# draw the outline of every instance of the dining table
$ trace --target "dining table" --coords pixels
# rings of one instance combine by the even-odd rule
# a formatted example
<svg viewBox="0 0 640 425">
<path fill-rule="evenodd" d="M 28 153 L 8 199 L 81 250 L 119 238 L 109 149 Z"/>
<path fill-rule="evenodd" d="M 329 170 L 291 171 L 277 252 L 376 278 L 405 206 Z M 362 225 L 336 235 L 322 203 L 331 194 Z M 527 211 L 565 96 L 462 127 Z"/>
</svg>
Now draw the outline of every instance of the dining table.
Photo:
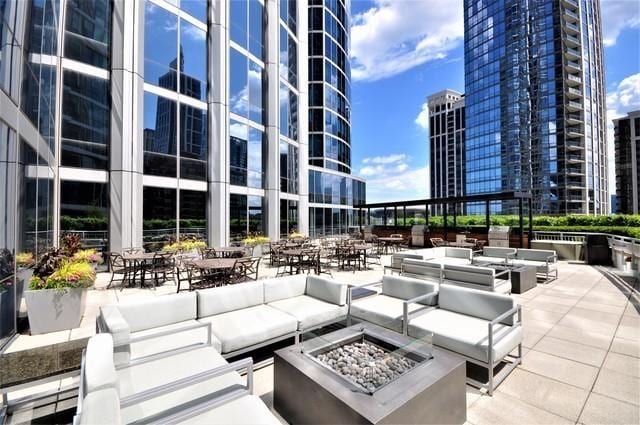
<svg viewBox="0 0 640 425">
<path fill-rule="evenodd" d="M 158 252 L 135 252 L 131 253 L 123 253 L 122 258 L 124 262 L 126 267 L 134 270 L 132 282 L 133 286 L 135 286 L 136 280 L 136 276 L 140 271 L 141 275 L 140 279 L 141 281 L 141 286 L 144 285 L 145 269 L 148 263 L 153 261 L 157 253 Z"/>
<path fill-rule="evenodd" d="M 238 256 L 238 254 L 244 255 L 246 252 L 246 248 L 238 246 L 231 246 L 229 247 L 214 247 L 215 253 L 222 258 L 229 258 Z"/>
<path fill-rule="evenodd" d="M 216 281 L 220 281 L 224 284 L 228 284 L 228 279 L 236 264 L 237 259 L 233 258 L 213 258 L 209 259 L 203 259 L 193 260 L 188 263 L 199 269 L 202 275 L 208 275 Z"/>
<path fill-rule="evenodd" d="M 404 238 L 398 237 L 381 237 L 377 240 L 382 243 L 383 243 L 384 247 L 385 253 L 388 253 L 388 247 L 390 246 L 399 245 L 404 242 Z"/>
</svg>

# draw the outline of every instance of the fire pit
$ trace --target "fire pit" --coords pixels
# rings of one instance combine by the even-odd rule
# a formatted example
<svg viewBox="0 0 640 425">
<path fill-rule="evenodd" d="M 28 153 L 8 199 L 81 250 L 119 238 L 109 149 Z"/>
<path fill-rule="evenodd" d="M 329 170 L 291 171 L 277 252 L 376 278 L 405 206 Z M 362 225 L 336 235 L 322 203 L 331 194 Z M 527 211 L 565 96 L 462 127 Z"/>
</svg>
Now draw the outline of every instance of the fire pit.
<svg viewBox="0 0 640 425">
<path fill-rule="evenodd" d="M 430 341 L 414 339 L 369 323 L 363 323 L 310 338 L 306 333 L 304 342 L 274 352 L 274 408 L 288 423 L 372 423 L 423 424 L 464 423 L 466 419 L 465 360 L 431 346 Z"/>
<path fill-rule="evenodd" d="M 329 369 L 367 393 L 372 394 L 379 389 L 398 378 L 422 362 L 426 361 L 431 357 L 400 349 L 391 342 L 369 334 L 363 330 L 357 334 L 345 340 L 329 343 L 325 346 L 306 353 L 324 367 Z"/>
</svg>

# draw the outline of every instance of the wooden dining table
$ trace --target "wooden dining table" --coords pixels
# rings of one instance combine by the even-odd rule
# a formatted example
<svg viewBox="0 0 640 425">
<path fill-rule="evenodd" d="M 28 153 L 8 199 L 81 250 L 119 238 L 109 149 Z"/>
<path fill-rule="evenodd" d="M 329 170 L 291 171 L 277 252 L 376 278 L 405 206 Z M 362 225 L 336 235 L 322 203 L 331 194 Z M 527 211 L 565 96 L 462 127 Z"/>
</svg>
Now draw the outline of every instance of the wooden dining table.
<svg viewBox="0 0 640 425">
<path fill-rule="evenodd" d="M 140 280 L 141 282 L 141 286 L 144 285 L 145 272 L 145 268 L 146 264 L 154 259 L 157 253 L 155 252 L 138 252 L 134 253 L 123 253 L 122 256 L 124 262 L 126 266 L 134 269 L 132 283 L 134 287 L 135 286 L 137 274 L 139 270 L 141 274 Z"/>
<path fill-rule="evenodd" d="M 228 258 L 232 256 L 236 255 L 239 253 L 244 255 L 246 251 L 245 247 L 233 246 L 235 247 L 215 247 L 213 248 L 218 256 L 218 252 L 222 258 Z"/>
<path fill-rule="evenodd" d="M 403 241 L 404 243 L 404 238 L 396 237 L 381 237 L 377 239 L 379 240 L 378 241 L 383 243 L 384 245 L 385 253 L 389 252 L 388 251 L 388 247 L 394 245 L 400 245 Z"/>
<path fill-rule="evenodd" d="M 198 268 L 202 270 L 222 270 L 233 269 L 236 263 L 237 259 L 227 258 L 214 258 L 212 259 L 205 259 L 193 260 L 189 263 Z"/>
</svg>

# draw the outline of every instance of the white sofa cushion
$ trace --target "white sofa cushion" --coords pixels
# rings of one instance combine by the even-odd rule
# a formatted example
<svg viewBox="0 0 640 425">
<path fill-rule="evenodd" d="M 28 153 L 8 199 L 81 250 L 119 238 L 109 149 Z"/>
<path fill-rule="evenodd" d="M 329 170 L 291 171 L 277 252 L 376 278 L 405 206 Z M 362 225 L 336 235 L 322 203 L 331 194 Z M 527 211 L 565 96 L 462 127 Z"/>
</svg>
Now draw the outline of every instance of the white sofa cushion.
<svg viewBox="0 0 640 425">
<path fill-rule="evenodd" d="M 251 346 L 296 331 L 298 327 L 298 320 L 290 315 L 267 305 L 260 305 L 198 319 L 202 322 L 208 322 L 212 324 L 212 330 L 221 343 L 222 353 L 227 353 Z"/>
<path fill-rule="evenodd" d="M 261 305 L 264 301 L 264 289 L 262 281 L 256 282 L 247 282 L 240 284 L 202 290 L 196 290 L 197 296 L 198 318 L 220 314 L 254 306 Z"/>
<path fill-rule="evenodd" d="M 402 275 L 408 277 L 412 277 L 420 279 L 425 279 L 439 282 L 441 277 L 442 265 L 431 263 L 427 261 L 414 259 L 405 259 L 402 263 Z"/>
<path fill-rule="evenodd" d="M 414 253 L 419 255 L 424 259 L 426 260 L 438 257 L 442 257 L 445 256 L 445 247 L 436 247 L 434 248 L 427 248 L 416 250 L 410 251 L 408 252 Z"/>
<path fill-rule="evenodd" d="M 146 330 L 134 333 L 131 337 L 145 336 L 164 331 L 172 330 L 176 331 L 170 335 L 162 336 L 130 344 L 131 359 L 135 359 L 195 344 L 207 342 L 207 327 L 201 327 L 185 331 L 178 331 L 187 326 L 198 324 L 197 320 L 190 320 L 161 327 Z M 221 347 L 220 343 L 212 333 L 212 345 L 216 350 L 220 351 Z"/>
<path fill-rule="evenodd" d="M 84 379 L 83 383 L 85 392 L 88 393 L 107 388 L 119 389 L 118 382 L 113 356 L 113 340 L 111 334 L 105 333 L 92 336 L 88 342 L 85 354 Z"/>
<path fill-rule="evenodd" d="M 196 294 L 192 292 L 185 293 L 166 295 L 153 298 L 118 304 L 117 307 L 130 328 L 131 333 L 147 329 L 159 327 L 189 320 L 196 319 L 197 313 Z"/>
<path fill-rule="evenodd" d="M 101 390 L 95 391 L 85 396 L 82 402 L 82 409 L 79 422 L 80 425 L 118 425 L 122 423 L 120 412 L 119 396 L 116 390 L 112 388 L 106 388 Z"/>
<path fill-rule="evenodd" d="M 190 418 L 184 423 L 195 424 L 201 424 L 205 425 L 216 424 L 243 425 L 247 424 L 260 425 L 281 425 L 281 423 L 258 396 L 254 395 L 247 395 L 231 401 L 204 413 Z"/>
<path fill-rule="evenodd" d="M 400 269 L 402 264 L 405 259 L 415 259 L 419 260 L 424 258 L 421 254 L 414 253 L 404 252 L 402 253 L 396 253 L 391 256 L 391 268 L 396 269 Z"/>
<path fill-rule="evenodd" d="M 348 286 L 345 284 L 329 279 L 308 274 L 305 292 L 306 295 L 316 298 L 329 303 L 342 306 L 346 304 L 346 297 Z"/>
<path fill-rule="evenodd" d="M 470 283 L 472 284 L 493 287 L 495 278 L 495 269 L 487 267 L 483 267 L 468 265 L 447 264 L 443 266 L 443 276 L 445 280 Z"/>
<path fill-rule="evenodd" d="M 266 279 L 262 281 L 264 288 L 264 303 L 270 303 L 279 300 L 289 298 L 296 297 L 304 294 L 307 283 L 307 276 L 303 274 L 294 275 L 283 277 Z"/>
<path fill-rule="evenodd" d="M 268 304 L 270 306 L 286 313 L 296 318 L 298 322 L 298 330 L 308 329 L 320 324 L 331 321 L 337 320 L 347 315 L 348 309 L 347 305 L 338 305 L 326 302 L 310 296 L 304 295 L 275 301 Z"/>
<path fill-rule="evenodd" d="M 445 252 L 444 257 L 463 259 L 471 261 L 473 255 L 472 250 L 468 248 L 450 247 L 445 247 Z"/>
<path fill-rule="evenodd" d="M 356 300 L 351 303 L 350 315 L 357 318 L 398 332 L 402 332 L 403 313 L 403 299 L 380 294 L 375 296 L 368 297 Z M 424 305 L 413 303 L 408 306 L 409 313 L 422 308 L 427 308 Z"/>
<path fill-rule="evenodd" d="M 441 309 L 436 309 L 410 320 L 408 327 L 409 336 L 416 338 L 428 337 L 429 333 L 433 333 L 433 344 L 483 362 L 488 362 L 488 321 L 474 317 Z M 493 360 L 501 359 L 514 349 L 522 340 L 522 330 L 521 326 L 514 327 L 498 324 L 494 326 Z"/>
<path fill-rule="evenodd" d="M 499 258 L 503 260 L 508 257 L 506 256 L 514 257 L 517 251 L 515 248 L 485 246 L 484 245 L 482 255 L 486 257 Z"/>
<path fill-rule="evenodd" d="M 536 268 L 536 273 L 545 273 L 550 272 L 557 269 L 557 263 L 546 263 L 546 262 L 531 260 L 515 259 L 511 261 L 513 265 L 527 266 L 531 266 Z"/>
<path fill-rule="evenodd" d="M 454 285 L 442 284 L 440 286 L 438 303 L 440 308 L 446 310 L 485 320 L 492 320 L 515 307 L 515 300 L 507 295 L 456 286 Z M 513 318 L 509 317 L 502 322 L 509 325 L 513 324 Z"/>
<path fill-rule="evenodd" d="M 438 284 L 420 279 L 411 278 L 409 277 L 384 275 L 382 281 L 382 294 L 403 300 L 408 300 L 423 295 L 437 291 L 438 287 Z M 434 293 L 435 296 L 421 302 L 421 304 L 432 305 L 436 304 L 437 298 Z"/>
<path fill-rule="evenodd" d="M 121 387 L 121 398 L 137 393 L 228 364 L 217 351 L 210 347 L 206 347 L 189 351 L 138 365 L 118 370 L 118 374 Z M 243 380 L 237 372 L 230 372 L 225 374 L 169 393 L 122 409 L 121 412 L 124 423 L 130 423 L 159 413 L 174 407 L 194 402 L 200 398 L 209 396 L 226 388 L 236 388 L 243 385 Z"/>
<path fill-rule="evenodd" d="M 556 255 L 556 252 L 552 250 L 528 249 L 518 249 L 515 257 L 519 260 L 526 260 L 535 261 L 546 262 L 549 257 Z"/>
</svg>

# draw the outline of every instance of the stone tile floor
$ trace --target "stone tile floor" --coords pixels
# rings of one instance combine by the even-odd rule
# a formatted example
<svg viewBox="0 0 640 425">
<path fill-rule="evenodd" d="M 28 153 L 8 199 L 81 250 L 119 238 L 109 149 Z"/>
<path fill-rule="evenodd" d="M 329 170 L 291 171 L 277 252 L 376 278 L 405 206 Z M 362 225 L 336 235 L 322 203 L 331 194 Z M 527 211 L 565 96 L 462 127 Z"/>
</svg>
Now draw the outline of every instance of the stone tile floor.
<svg viewBox="0 0 640 425">
<path fill-rule="evenodd" d="M 542 284 L 522 295 L 514 295 L 523 307 L 524 347 L 523 363 L 499 386 L 492 397 L 467 385 L 467 423 L 477 425 L 500 423 L 508 424 L 561 423 L 600 424 L 640 424 L 640 297 L 637 283 L 627 278 L 623 279 L 609 269 L 564 262 L 560 264 L 560 279 L 549 284 Z M 79 329 L 40 336 L 20 335 L 9 348 L 9 352 L 89 336 L 95 332 L 95 317 L 100 305 L 127 300 L 166 295 L 175 291 L 175 286 L 169 282 L 155 290 L 135 288 L 105 290 L 110 275 L 100 273 L 95 290 L 89 292 L 86 312 Z M 268 405 L 272 406 L 273 366 L 267 366 L 255 371 L 255 391 Z M 341 271 L 332 273 L 335 278 L 355 284 L 363 284 L 378 281 L 382 274 L 382 266 L 375 265 L 369 270 L 354 273 Z M 261 267 L 261 277 L 274 276 L 275 269 Z"/>
</svg>

